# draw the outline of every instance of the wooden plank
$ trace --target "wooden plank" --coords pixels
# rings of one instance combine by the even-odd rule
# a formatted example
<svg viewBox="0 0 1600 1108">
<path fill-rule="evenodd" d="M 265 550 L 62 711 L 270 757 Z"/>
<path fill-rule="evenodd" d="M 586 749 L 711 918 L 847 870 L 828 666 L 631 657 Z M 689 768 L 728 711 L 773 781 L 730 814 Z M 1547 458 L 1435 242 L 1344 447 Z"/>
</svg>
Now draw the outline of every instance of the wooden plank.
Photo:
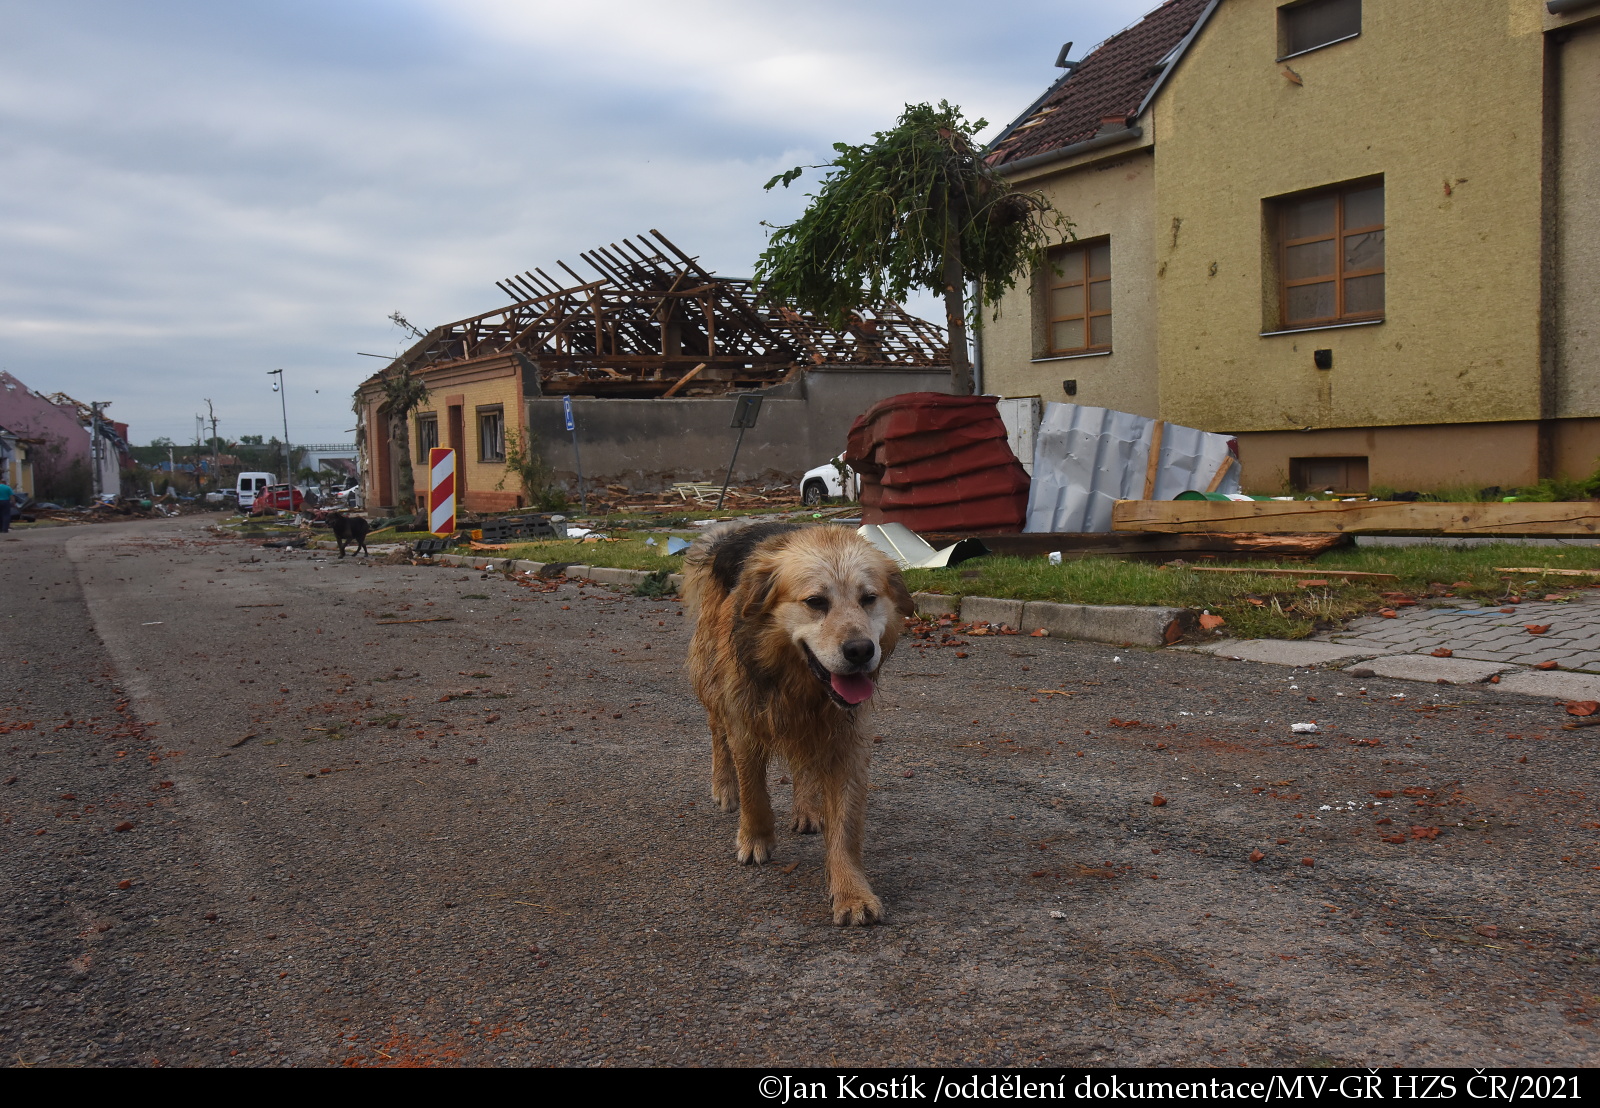
<svg viewBox="0 0 1600 1108">
<path fill-rule="evenodd" d="M 1164 436 L 1165 422 L 1159 420 L 1154 423 L 1151 443 L 1147 461 L 1147 467 L 1143 489 L 1143 497 L 1148 500 L 1153 494 L 1160 464 L 1160 455 L 1162 443 Z"/>
<path fill-rule="evenodd" d="M 707 368 L 707 363 L 702 362 L 690 370 L 681 377 L 668 389 L 662 394 L 662 398 L 669 398 L 675 395 L 681 388 L 702 371 Z"/>
<path fill-rule="evenodd" d="M 1437 534 L 1529 536 L 1592 536 L 1600 534 L 1600 502 L 1546 503 L 1450 503 L 1355 501 L 1141 501 L 1119 501 L 1113 509 L 1113 530 L 1169 533 L 1226 532 L 1381 534 Z"/>
<path fill-rule="evenodd" d="M 1590 570 L 1583 570 L 1542 567 L 1492 567 L 1494 572 L 1544 574 L 1564 576 L 1600 576 L 1600 569 Z"/>
<path fill-rule="evenodd" d="M 1212 477 L 1204 491 L 1208 493 L 1216 493 L 1235 461 L 1231 453 L 1226 455 Z"/>
<path fill-rule="evenodd" d="M 1302 578 L 1310 576 L 1348 580 L 1382 582 L 1398 582 L 1399 576 L 1391 574 L 1359 571 L 1345 571 L 1316 567 L 1313 571 L 1304 568 L 1286 569 L 1240 567 L 1220 567 L 1184 565 L 1183 569 L 1198 572 L 1248 574 Z"/>
<path fill-rule="evenodd" d="M 1315 534 L 1277 536 L 1246 533 L 1212 534 L 1165 534 L 1152 532 L 1062 533 L 949 533 L 929 532 L 921 536 L 937 549 L 968 537 L 978 537 L 993 554 L 1014 557 L 1042 557 L 1052 552 L 1062 552 L 1064 556 L 1142 556 L 1166 558 L 1194 554 L 1236 558 L 1261 557 L 1312 557 L 1353 542 L 1347 535 Z"/>
</svg>

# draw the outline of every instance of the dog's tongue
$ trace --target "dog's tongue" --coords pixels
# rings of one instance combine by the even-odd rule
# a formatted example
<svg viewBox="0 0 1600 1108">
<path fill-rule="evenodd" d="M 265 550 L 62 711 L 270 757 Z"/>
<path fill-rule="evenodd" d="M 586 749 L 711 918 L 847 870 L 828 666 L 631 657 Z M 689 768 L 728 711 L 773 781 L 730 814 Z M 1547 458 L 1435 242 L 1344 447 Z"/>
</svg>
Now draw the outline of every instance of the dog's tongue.
<svg viewBox="0 0 1600 1108">
<path fill-rule="evenodd" d="M 871 697 L 875 690 L 874 682 L 870 676 L 864 673 L 848 674 L 836 674 L 831 674 L 831 688 L 844 700 L 853 706 Z"/>
</svg>

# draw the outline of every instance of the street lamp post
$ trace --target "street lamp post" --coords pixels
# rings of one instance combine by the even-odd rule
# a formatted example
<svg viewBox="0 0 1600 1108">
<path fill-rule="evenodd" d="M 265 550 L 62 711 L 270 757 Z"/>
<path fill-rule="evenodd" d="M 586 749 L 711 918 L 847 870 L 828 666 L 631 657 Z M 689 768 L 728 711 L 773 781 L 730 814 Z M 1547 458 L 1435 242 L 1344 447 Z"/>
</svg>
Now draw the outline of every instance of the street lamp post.
<svg viewBox="0 0 1600 1108">
<path fill-rule="evenodd" d="M 285 462 L 285 482 L 293 485 L 292 464 L 292 459 L 287 422 L 285 390 L 283 386 L 284 376 L 283 368 L 268 371 L 268 375 L 277 377 L 273 384 L 273 390 L 279 393 L 283 417 Z"/>
</svg>

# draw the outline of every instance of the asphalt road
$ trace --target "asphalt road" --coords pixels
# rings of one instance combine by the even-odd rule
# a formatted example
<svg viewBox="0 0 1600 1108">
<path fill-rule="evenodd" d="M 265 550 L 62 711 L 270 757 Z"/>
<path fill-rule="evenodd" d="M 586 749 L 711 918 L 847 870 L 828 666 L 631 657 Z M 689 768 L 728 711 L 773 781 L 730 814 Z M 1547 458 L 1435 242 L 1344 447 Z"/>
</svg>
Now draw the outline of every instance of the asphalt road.
<svg viewBox="0 0 1600 1108">
<path fill-rule="evenodd" d="M 589 588 L 520 584 L 502 576 L 265 550 L 183 520 L 36 530 L 0 542 L 4 662 L 0 666 L 0 1055 L 13 1065 L 743 1065 L 1594 1064 L 1600 815 L 1595 730 L 1562 732 L 1559 708 L 1482 688 L 1428 686 L 1019 636 L 911 639 L 891 662 L 878 703 L 866 862 L 888 922 L 865 930 L 829 924 L 818 837 L 781 834 L 773 866 L 737 866 L 734 819 L 709 803 L 709 738 L 681 671 L 688 630 L 678 604 Z"/>
</svg>

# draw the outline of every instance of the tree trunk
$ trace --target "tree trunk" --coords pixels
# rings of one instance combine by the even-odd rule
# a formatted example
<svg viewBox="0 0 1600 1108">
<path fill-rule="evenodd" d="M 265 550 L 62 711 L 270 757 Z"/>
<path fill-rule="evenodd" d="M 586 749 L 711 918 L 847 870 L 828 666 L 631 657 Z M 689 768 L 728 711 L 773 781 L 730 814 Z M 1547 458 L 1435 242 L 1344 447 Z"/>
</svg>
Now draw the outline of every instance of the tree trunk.
<svg viewBox="0 0 1600 1108">
<path fill-rule="evenodd" d="M 409 420 L 407 414 L 391 415 L 390 430 L 397 470 L 396 507 L 403 513 L 414 513 L 417 509 L 414 474 L 410 450 Z"/>
<path fill-rule="evenodd" d="M 968 351 L 964 296 L 965 280 L 960 243 L 960 214 L 953 212 L 947 215 L 944 257 L 941 279 L 944 286 L 944 297 L 947 319 L 951 381 L 951 393 L 955 395 L 971 395 L 974 390 L 973 373 Z"/>
</svg>

